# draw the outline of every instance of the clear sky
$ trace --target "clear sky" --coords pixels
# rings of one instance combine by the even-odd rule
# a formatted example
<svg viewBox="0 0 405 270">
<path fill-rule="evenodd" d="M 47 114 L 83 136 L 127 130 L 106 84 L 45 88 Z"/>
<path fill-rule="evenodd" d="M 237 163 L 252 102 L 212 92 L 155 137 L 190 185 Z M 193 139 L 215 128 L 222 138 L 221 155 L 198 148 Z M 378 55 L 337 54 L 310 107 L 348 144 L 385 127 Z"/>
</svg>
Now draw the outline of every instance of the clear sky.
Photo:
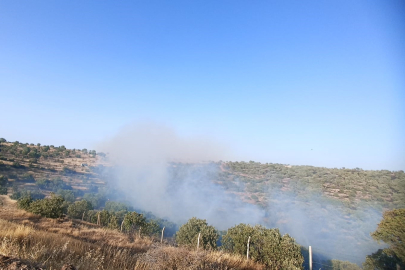
<svg viewBox="0 0 405 270">
<path fill-rule="evenodd" d="M 405 170 L 405 2 L 392 0 L 286 1 L 206 1 L 35 1 L 1 0 L 0 5 L 0 137 L 15 141 L 62 145 L 72 148 L 89 148 L 118 132 L 121 127 L 135 121 L 153 121 L 173 127 L 182 136 L 206 136 L 228 145 L 239 160 L 349 168 Z"/>
</svg>

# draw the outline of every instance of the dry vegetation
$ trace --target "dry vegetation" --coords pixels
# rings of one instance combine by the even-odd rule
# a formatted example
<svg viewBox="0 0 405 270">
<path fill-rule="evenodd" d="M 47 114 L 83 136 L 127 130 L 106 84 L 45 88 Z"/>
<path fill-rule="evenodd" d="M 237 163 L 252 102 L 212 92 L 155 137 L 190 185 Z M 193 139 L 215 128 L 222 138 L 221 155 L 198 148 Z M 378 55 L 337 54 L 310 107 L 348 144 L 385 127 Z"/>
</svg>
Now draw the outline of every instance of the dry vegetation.
<svg viewBox="0 0 405 270">
<path fill-rule="evenodd" d="M 0 143 L 0 170 L 2 175 L 6 176 L 13 186 L 23 186 L 28 189 L 35 188 L 35 180 L 44 179 L 59 179 L 63 181 L 74 189 L 87 191 L 91 186 L 104 186 L 105 182 L 101 174 L 96 172 L 98 167 L 109 166 L 104 154 L 92 154 L 86 149 L 66 149 L 64 146 L 58 147 L 6 142 Z M 49 193 L 43 192 L 47 195 Z"/>
<path fill-rule="evenodd" d="M 242 257 L 218 251 L 195 251 L 158 243 L 155 239 L 124 234 L 114 230 L 103 229 L 93 224 L 77 220 L 61 219 L 56 220 L 40 217 L 16 208 L 15 201 L 11 200 L 6 196 L 0 196 L 0 255 L 14 257 L 32 264 L 36 264 L 47 269 L 60 269 L 66 263 L 73 264 L 79 269 L 262 269 L 262 265 L 247 261 Z"/>
</svg>

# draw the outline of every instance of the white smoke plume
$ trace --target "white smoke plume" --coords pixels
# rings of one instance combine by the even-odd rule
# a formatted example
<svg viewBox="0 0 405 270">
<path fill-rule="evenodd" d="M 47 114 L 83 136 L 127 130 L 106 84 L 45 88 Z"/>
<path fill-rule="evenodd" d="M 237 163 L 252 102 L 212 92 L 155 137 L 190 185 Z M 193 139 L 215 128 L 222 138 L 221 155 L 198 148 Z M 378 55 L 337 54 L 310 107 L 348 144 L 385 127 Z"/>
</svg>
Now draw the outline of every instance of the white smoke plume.
<svg viewBox="0 0 405 270">
<path fill-rule="evenodd" d="M 316 253 L 321 253 L 327 257 L 355 262 L 359 264 L 369 255 L 382 247 L 370 238 L 370 233 L 374 231 L 382 216 L 381 211 L 376 211 L 369 208 L 359 208 L 348 214 L 346 208 L 319 195 L 308 194 L 307 198 L 297 198 L 296 195 L 274 190 L 269 190 L 269 204 L 266 210 L 254 205 L 242 202 L 238 197 L 225 191 L 223 187 L 215 183 L 219 169 L 218 164 L 206 162 L 231 159 L 230 151 L 222 145 L 211 140 L 196 137 L 190 138 L 180 136 L 170 127 L 153 123 L 132 124 L 122 129 L 116 136 L 105 142 L 98 148 L 107 153 L 117 170 L 114 186 L 125 193 L 126 197 L 136 208 L 151 212 L 162 218 L 166 218 L 179 224 L 183 223 L 193 216 L 205 219 L 218 229 L 224 230 L 240 223 L 261 224 L 273 228 L 279 228 L 282 233 L 289 233 L 300 244 L 306 246 L 311 245 Z"/>
<path fill-rule="evenodd" d="M 218 169 L 215 165 L 206 161 L 216 161 L 230 158 L 229 150 L 221 144 L 202 138 L 187 138 L 179 136 L 172 128 L 154 123 L 132 124 L 124 128 L 114 137 L 104 143 L 98 148 L 107 153 L 114 165 L 118 168 L 115 186 L 125 192 L 127 199 L 131 201 L 135 207 L 146 211 L 150 211 L 156 215 L 179 223 L 183 223 L 193 216 L 204 219 L 219 229 L 226 229 L 241 222 L 254 224 L 261 222 L 265 212 L 257 206 L 242 203 L 238 198 L 226 192 L 221 186 L 214 183 Z M 181 175 L 173 175 L 173 173 L 180 171 Z M 172 166 L 177 166 L 176 170 L 171 170 Z M 199 164 L 192 166 L 188 164 Z"/>
</svg>

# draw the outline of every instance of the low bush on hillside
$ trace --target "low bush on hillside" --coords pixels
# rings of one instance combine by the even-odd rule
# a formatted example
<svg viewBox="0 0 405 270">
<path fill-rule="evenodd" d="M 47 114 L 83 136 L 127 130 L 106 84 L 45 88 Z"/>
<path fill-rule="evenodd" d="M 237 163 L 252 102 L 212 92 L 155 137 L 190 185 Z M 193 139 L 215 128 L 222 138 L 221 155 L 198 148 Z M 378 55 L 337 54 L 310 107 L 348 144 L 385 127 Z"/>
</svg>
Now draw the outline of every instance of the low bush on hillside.
<svg viewBox="0 0 405 270">
<path fill-rule="evenodd" d="M 214 227 L 209 225 L 206 220 L 200 219 L 194 217 L 189 219 L 187 223 L 181 226 L 176 234 L 176 241 L 178 244 L 190 247 L 196 247 L 199 240 L 199 247 L 203 249 L 209 249 L 213 250 L 217 248 L 217 242 L 219 238 L 219 235 Z"/>
<path fill-rule="evenodd" d="M 229 252 L 238 254 L 245 257 L 247 253 L 247 246 L 248 240 L 250 245 L 249 255 L 252 260 L 265 264 L 270 269 L 302 269 L 302 265 L 304 261 L 299 245 L 295 243 L 295 240 L 287 234 L 282 236 L 281 235 L 278 229 L 268 229 L 260 225 L 252 226 L 244 224 L 240 224 L 229 229 L 222 239 L 223 249 Z"/>
</svg>

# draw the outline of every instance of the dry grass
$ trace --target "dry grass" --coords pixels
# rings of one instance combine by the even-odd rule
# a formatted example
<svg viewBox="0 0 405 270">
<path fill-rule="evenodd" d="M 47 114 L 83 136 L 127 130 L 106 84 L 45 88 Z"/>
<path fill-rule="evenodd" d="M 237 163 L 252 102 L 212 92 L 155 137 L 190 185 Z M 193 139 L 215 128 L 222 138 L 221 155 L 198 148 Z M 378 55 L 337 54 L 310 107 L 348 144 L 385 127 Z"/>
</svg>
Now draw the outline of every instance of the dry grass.
<svg viewBox="0 0 405 270">
<path fill-rule="evenodd" d="M 60 269 L 64 263 L 69 263 L 74 265 L 79 269 L 188 269 L 263 269 L 263 266 L 246 260 L 245 258 L 218 251 L 202 251 L 198 252 L 176 247 L 162 245 L 153 242 L 152 238 L 124 234 L 118 231 L 103 229 L 96 225 L 78 220 L 61 219 L 57 220 L 45 218 L 24 211 L 16 208 L 15 201 L 11 200 L 6 196 L 0 196 L 0 254 L 24 260 L 31 263 L 43 265 L 48 269 Z"/>
<path fill-rule="evenodd" d="M 25 211 L 17 208 L 16 201 L 10 199 L 8 196 L 0 195 L 0 200 L 2 204 L 0 207 L 0 219 L 6 220 L 14 223 L 27 225 L 38 230 L 70 237 L 99 245 L 108 245 L 133 249 L 138 253 L 147 251 L 152 243 L 152 239 L 145 237 L 137 237 L 137 235 L 128 235 L 115 230 L 110 230 L 88 222 L 83 222 L 79 220 L 66 219 L 55 219 L 45 218 Z"/>
<path fill-rule="evenodd" d="M 60 269 L 66 263 L 70 263 L 74 265 L 79 269 L 134 269 L 139 255 L 139 250 L 131 248 L 109 245 L 101 245 L 78 240 L 71 237 L 61 235 L 37 230 L 29 226 L 16 224 L 8 221 L 0 220 L 0 254 L 7 256 L 19 258 L 30 262 L 42 264 L 48 269 Z"/>
<path fill-rule="evenodd" d="M 135 248 L 128 248 L 117 245 L 102 245 L 72 238 L 68 236 L 37 230 L 28 225 L 17 224 L 0 219 L 0 254 L 21 259 L 34 264 L 38 264 L 43 266 L 47 269 L 60 269 L 63 265 L 67 263 L 75 265 L 79 269 L 134 269 L 138 270 L 145 269 L 197 269 L 201 270 L 206 269 L 244 269 L 246 270 L 263 269 L 262 265 L 249 261 L 242 257 L 229 254 L 219 251 L 203 251 L 197 252 L 183 248 L 167 246 L 163 246 L 159 244 L 152 245 L 146 253 Z"/>
<path fill-rule="evenodd" d="M 156 270 L 161 269 L 196 269 L 200 270 L 217 269 L 221 270 L 230 269 L 235 269 L 254 270 L 265 269 L 262 265 L 246 260 L 246 258 L 235 255 L 233 255 L 219 251 L 200 251 L 198 252 L 189 250 L 184 248 L 164 246 L 156 246 L 140 257 L 136 266 L 135 270 L 148 269 Z"/>
</svg>

